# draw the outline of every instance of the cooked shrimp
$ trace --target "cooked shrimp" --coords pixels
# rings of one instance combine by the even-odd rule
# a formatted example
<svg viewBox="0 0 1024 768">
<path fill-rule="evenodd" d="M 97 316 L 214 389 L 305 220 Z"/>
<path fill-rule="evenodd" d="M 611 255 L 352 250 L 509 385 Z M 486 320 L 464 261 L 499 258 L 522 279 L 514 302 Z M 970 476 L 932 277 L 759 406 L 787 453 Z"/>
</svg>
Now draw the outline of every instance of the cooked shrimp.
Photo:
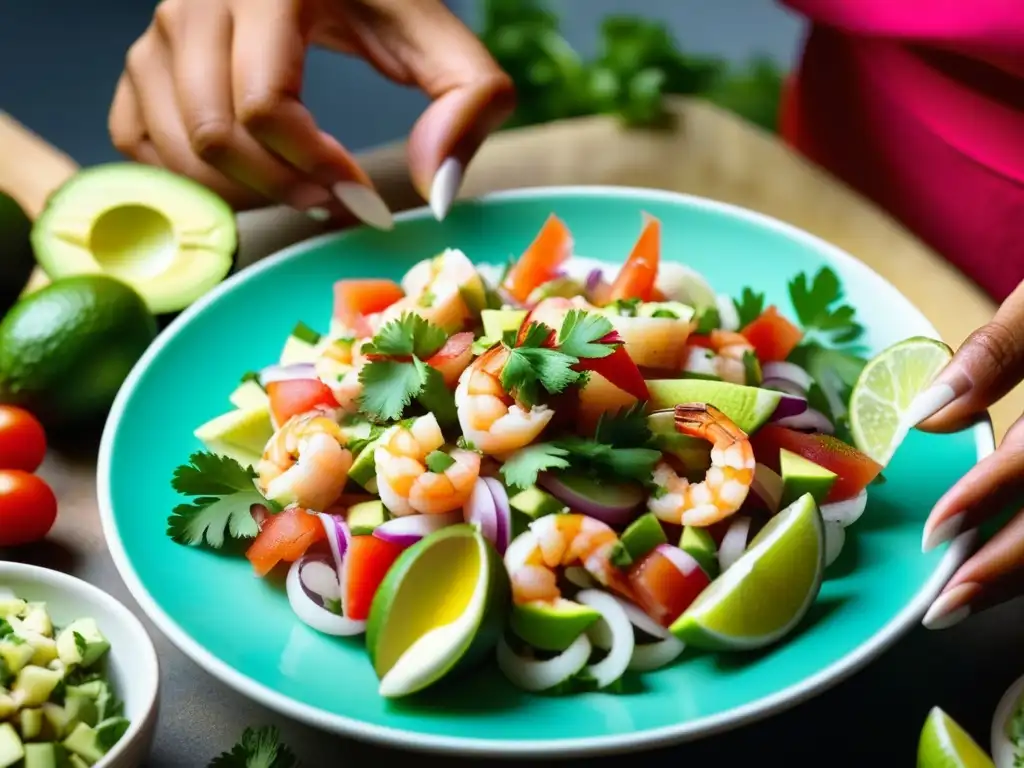
<svg viewBox="0 0 1024 768">
<path fill-rule="evenodd" d="M 713 329 L 707 338 L 708 346 L 690 344 L 687 348 L 687 354 L 682 370 L 689 372 L 716 376 L 727 382 L 742 384 L 746 384 L 746 367 L 743 359 L 748 352 L 753 352 L 754 348 L 746 338 L 738 333 Z"/>
<path fill-rule="evenodd" d="M 516 403 L 502 385 L 500 376 L 509 354 L 508 349 L 502 346 L 495 346 L 476 359 L 462 374 L 455 392 L 455 400 L 459 421 L 464 437 L 483 453 L 490 455 L 503 455 L 528 445 L 537 438 L 553 417 L 554 411 L 547 406 L 536 405 L 526 409 Z"/>
<path fill-rule="evenodd" d="M 528 531 L 513 541 L 505 555 L 505 564 L 511 580 L 513 600 L 518 604 L 540 601 L 551 602 L 561 598 L 556 569 L 572 565 L 580 565 L 600 583 L 629 598 L 632 593 L 624 573 L 612 564 L 610 556 L 618 538 L 615 532 L 603 522 L 581 514 L 568 513 L 547 515 L 531 523 Z"/>
<path fill-rule="evenodd" d="M 447 455 L 451 461 L 443 471 L 437 472 L 427 469 L 428 457 L 443 446 L 444 438 L 436 419 L 432 414 L 417 418 L 409 427 L 397 426 L 384 437 L 374 453 L 378 490 L 382 502 L 391 513 L 400 516 L 418 513 L 429 514 L 442 514 L 462 507 L 471 494 L 480 471 L 481 456 L 473 451 L 453 450 Z"/>
<path fill-rule="evenodd" d="M 318 411 L 291 417 L 269 440 L 258 466 L 258 483 L 267 498 L 285 506 L 296 504 L 307 509 L 319 511 L 325 509 L 339 497 L 344 489 L 353 460 L 352 454 L 344 445 L 344 438 L 338 423 L 330 416 Z"/>
<path fill-rule="evenodd" d="M 659 519 L 669 523 L 699 526 L 708 526 L 728 517 L 738 510 L 746 498 L 753 479 L 755 464 L 753 450 L 746 434 L 720 411 L 708 404 L 682 404 L 675 407 L 675 425 L 678 433 L 706 440 L 712 444 L 711 465 L 703 481 L 692 483 L 680 476 L 666 463 L 662 462 L 655 468 L 653 480 L 660 493 L 654 493 L 648 503 L 648 507 Z"/>
<path fill-rule="evenodd" d="M 447 249 L 438 256 L 424 260 L 415 265 L 407 272 L 402 281 L 402 287 L 407 296 L 386 309 L 377 320 L 377 327 L 408 312 L 414 313 L 450 332 L 461 331 L 467 320 L 478 314 L 485 304 L 485 293 L 484 284 L 476 269 L 463 252 L 456 249 Z"/>
</svg>

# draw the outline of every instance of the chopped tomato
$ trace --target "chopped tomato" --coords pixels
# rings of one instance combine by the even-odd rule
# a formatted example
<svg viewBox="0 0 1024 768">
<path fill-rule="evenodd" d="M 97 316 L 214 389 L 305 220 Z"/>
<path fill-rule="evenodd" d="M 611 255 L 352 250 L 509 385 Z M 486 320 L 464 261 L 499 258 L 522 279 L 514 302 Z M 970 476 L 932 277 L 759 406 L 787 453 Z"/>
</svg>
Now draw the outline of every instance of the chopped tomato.
<svg viewBox="0 0 1024 768">
<path fill-rule="evenodd" d="M 575 367 L 580 370 L 591 371 L 601 375 L 613 384 L 639 400 L 648 400 L 650 395 L 646 382 L 638 367 L 623 346 L 618 346 L 612 354 L 602 358 L 584 358 Z"/>
<path fill-rule="evenodd" d="M 393 281 L 385 279 L 349 279 L 337 281 L 334 285 L 334 305 L 333 316 L 348 328 L 357 329 L 363 322 L 364 316 L 383 311 L 405 296 L 401 287 Z"/>
<path fill-rule="evenodd" d="M 294 379 L 267 383 L 266 389 L 274 422 L 279 426 L 284 424 L 290 417 L 311 411 L 318 406 L 337 407 L 338 404 L 330 388 L 318 379 Z"/>
<path fill-rule="evenodd" d="M 608 300 L 613 301 L 630 299 L 651 300 L 657 279 L 660 256 L 660 221 L 653 217 L 647 216 L 643 229 L 631 253 L 612 285 Z"/>
<path fill-rule="evenodd" d="M 673 548 L 671 558 L 662 552 L 662 546 L 652 550 L 629 569 L 628 580 L 642 608 L 662 626 L 668 627 L 684 612 L 710 583 L 710 579 L 692 556 L 680 549 Z"/>
<path fill-rule="evenodd" d="M 389 570 L 395 561 L 404 550 L 403 546 L 370 535 L 352 536 L 344 557 L 345 576 L 344 612 L 347 617 L 353 620 L 364 620 L 368 617 L 373 598 Z"/>
<path fill-rule="evenodd" d="M 533 290 L 542 284 L 555 278 L 561 265 L 571 257 L 573 246 L 572 236 L 565 224 L 559 218 L 552 214 L 548 218 L 538 235 L 509 271 L 503 283 L 504 288 L 518 301 L 525 302 Z"/>
<path fill-rule="evenodd" d="M 450 388 L 457 384 L 459 377 L 469 364 L 473 358 L 472 345 L 474 336 L 472 332 L 463 332 L 452 335 L 438 351 L 426 361 L 428 365 L 432 366 L 442 373 L 446 385 Z"/>
<path fill-rule="evenodd" d="M 589 379 L 585 386 L 579 390 L 576 420 L 579 428 L 585 433 L 592 433 L 600 417 L 606 413 L 613 413 L 637 403 L 637 398 L 610 382 L 602 375 L 594 374 Z"/>
<path fill-rule="evenodd" d="M 762 314 L 742 329 L 741 333 L 754 348 L 760 362 L 776 362 L 785 360 L 803 338 L 803 332 L 795 325 L 779 313 L 775 306 L 769 306 Z"/>
<path fill-rule="evenodd" d="M 266 518 L 259 534 L 247 550 L 246 555 L 258 576 L 265 576 L 281 562 L 293 562 L 302 557 L 310 546 L 326 537 L 323 525 L 318 517 L 297 506 Z"/>
<path fill-rule="evenodd" d="M 882 466 L 853 447 L 830 435 L 807 434 L 770 424 L 762 427 L 751 438 L 756 459 L 778 473 L 780 469 L 780 450 L 784 448 L 836 474 L 837 478 L 826 500 L 830 502 L 851 498 L 861 492 L 882 471 Z"/>
</svg>

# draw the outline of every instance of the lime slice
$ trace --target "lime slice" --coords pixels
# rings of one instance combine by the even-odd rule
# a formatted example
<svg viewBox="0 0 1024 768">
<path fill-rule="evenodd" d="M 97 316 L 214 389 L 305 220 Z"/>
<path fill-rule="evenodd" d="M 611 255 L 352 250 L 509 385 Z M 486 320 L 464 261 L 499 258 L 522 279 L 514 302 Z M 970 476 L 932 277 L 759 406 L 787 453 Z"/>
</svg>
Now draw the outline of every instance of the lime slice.
<svg viewBox="0 0 1024 768">
<path fill-rule="evenodd" d="M 719 409 L 742 430 L 749 434 L 755 431 L 772 416 L 784 395 L 776 391 L 721 381 L 697 379 L 656 379 L 647 381 L 651 410 L 671 409 L 681 403 L 707 403 Z M 656 414 L 650 418 L 650 428 L 655 432 L 674 432 L 671 414 Z"/>
<path fill-rule="evenodd" d="M 940 708 L 934 707 L 930 712 L 921 733 L 918 747 L 917 768 L 994 768 L 994 762 L 961 727 Z"/>
<path fill-rule="evenodd" d="M 888 347 L 869 361 L 860 374 L 852 391 L 849 409 L 850 427 L 856 447 L 881 465 L 886 465 L 912 425 L 904 424 L 904 416 L 917 394 L 924 390 L 952 357 L 952 350 L 943 342 L 924 337 L 912 337 Z"/>
<path fill-rule="evenodd" d="M 708 586 L 670 628 L 671 632 L 686 643 L 705 650 L 747 650 L 766 646 L 778 640 L 798 624 L 818 594 L 824 568 L 824 528 L 820 514 L 810 494 L 805 494 L 770 520 L 739 559 L 726 571 Z"/>
<path fill-rule="evenodd" d="M 395 698 L 413 694 L 436 682 L 459 666 L 472 664 L 493 651 L 503 631 L 510 601 L 508 576 L 501 558 L 476 527 L 468 525 L 457 525 L 442 529 L 422 539 L 403 553 L 389 571 L 374 598 L 367 624 L 366 643 L 373 667 L 380 680 L 379 692 L 382 697 Z"/>
</svg>

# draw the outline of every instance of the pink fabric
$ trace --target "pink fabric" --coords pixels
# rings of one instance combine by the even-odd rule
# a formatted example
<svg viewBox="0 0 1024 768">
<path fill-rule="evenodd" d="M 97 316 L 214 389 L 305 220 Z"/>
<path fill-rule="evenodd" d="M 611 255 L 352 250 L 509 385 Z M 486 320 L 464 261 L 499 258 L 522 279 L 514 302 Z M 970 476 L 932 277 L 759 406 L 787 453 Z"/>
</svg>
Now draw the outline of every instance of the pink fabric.
<svg viewBox="0 0 1024 768">
<path fill-rule="evenodd" d="M 884 207 L 1001 301 L 1024 276 L 1024 0 L 783 0 L 789 6 L 810 16 L 813 24 L 785 121 L 796 147 Z"/>
</svg>

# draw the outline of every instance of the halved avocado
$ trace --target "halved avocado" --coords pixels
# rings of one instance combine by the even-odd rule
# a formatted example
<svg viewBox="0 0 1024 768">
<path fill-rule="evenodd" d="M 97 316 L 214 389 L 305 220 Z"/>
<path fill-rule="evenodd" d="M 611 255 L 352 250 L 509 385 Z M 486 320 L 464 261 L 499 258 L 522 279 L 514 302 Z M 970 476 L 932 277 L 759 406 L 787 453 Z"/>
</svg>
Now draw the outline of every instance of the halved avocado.
<svg viewBox="0 0 1024 768">
<path fill-rule="evenodd" d="M 0 315 L 6 312 L 15 302 L 24 288 L 35 265 L 30 239 L 32 223 L 16 201 L 0 191 Z"/>
<path fill-rule="evenodd" d="M 237 230 L 233 211 L 220 197 L 194 181 L 159 168 L 129 163 L 114 163 L 94 167 L 77 173 L 53 194 L 32 229 L 31 242 L 40 265 L 51 279 L 86 273 L 106 273 L 134 287 L 154 314 L 180 311 L 220 282 L 229 273 L 237 247 Z"/>
</svg>

